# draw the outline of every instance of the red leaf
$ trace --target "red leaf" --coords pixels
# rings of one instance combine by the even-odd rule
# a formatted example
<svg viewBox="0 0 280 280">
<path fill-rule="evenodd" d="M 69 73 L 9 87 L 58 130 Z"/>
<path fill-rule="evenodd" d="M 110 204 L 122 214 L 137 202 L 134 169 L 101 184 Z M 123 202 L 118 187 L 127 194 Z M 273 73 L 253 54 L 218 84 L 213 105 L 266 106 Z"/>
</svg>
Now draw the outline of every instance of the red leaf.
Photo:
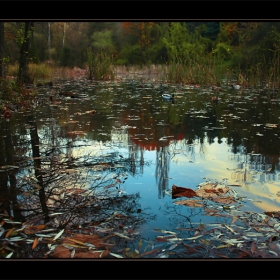
<svg viewBox="0 0 280 280">
<path fill-rule="evenodd" d="M 198 195 L 196 193 L 194 190 L 187 188 L 179 187 L 173 184 L 172 187 L 172 199 L 174 199 L 180 197 L 188 197 L 190 198 Z"/>
</svg>

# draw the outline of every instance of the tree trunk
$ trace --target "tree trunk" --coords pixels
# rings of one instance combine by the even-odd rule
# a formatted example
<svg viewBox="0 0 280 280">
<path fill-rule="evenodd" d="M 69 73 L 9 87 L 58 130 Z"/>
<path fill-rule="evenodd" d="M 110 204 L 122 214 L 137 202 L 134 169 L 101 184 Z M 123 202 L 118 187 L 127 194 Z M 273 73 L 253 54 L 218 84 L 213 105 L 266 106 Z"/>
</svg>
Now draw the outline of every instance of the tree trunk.
<svg viewBox="0 0 280 280">
<path fill-rule="evenodd" d="M 51 24 L 52 23 L 48 22 L 48 49 L 49 61 L 51 61 Z"/>
<path fill-rule="evenodd" d="M 32 149 L 32 153 L 34 160 L 35 176 L 37 180 L 37 182 L 40 187 L 39 194 L 39 198 L 43 214 L 45 215 L 45 222 L 49 221 L 49 210 L 46 202 L 47 200 L 46 194 L 45 191 L 45 187 L 43 177 L 41 170 L 42 170 L 41 165 L 40 152 L 39 143 L 39 139 L 36 122 L 34 120 L 34 116 L 28 116 L 28 124 L 32 125 L 34 128 L 30 130 L 31 145 Z"/>
<path fill-rule="evenodd" d="M 28 67 L 29 62 L 31 45 L 34 28 L 34 22 L 25 22 L 24 40 L 21 47 L 19 65 L 19 71 L 18 78 L 19 82 L 26 83 L 33 83 L 33 80 L 31 79 Z"/>
<path fill-rule="evenodd" d="M 4 62 L 5 55 L 4 38 L 4 22 L 1 21 L 0 24 L 0 78 L 6 78 L 5 67 L 5 60 Z"/>
</svg>

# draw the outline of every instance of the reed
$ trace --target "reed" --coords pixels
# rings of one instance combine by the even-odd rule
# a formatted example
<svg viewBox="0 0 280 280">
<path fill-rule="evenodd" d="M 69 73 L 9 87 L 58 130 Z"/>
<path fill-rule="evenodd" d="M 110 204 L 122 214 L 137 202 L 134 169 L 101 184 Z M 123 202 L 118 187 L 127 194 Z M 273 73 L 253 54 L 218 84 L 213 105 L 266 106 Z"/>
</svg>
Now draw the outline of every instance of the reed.
<svg viewBox="0 0 280 280">
<path fill-rule="evenodd" d="M 113 80 L 115 76 L 113 60 L 111 56 L 105 52 L 101 51 L 100 52 L 96 52 L 88 51 L 87 53 L 88 71 L 89 75 L 89 79 L 102 80 Z"/>
<path fill-rule="evenodd" d="M 228 75 L 228 67 L 229 63 L 225 63 L 224 61 L 220 60 L 215 60 L 215 58 L 207 57 L 203 58 L 197 54 L 197 55 L 190 59 L 177 59 L 166 65 L 166 79 L 170 82 L 190 84 L 194 84 L 215 85 L 219 86 L 223 78 Z"/>
</svg>

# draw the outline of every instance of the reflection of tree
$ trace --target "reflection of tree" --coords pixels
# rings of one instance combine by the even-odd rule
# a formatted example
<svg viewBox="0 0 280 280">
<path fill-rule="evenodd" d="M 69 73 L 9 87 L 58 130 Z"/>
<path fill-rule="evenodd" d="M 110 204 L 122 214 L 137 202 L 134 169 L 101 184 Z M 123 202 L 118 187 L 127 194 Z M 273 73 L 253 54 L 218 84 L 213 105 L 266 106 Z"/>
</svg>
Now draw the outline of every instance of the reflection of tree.
<svg viewBox="0 0 280 280">
<path fill-rule="evenodd" d="M 140 194 L 126 194 L 122 188 L 131 170 L 131 158 L 119 157 L 118 153 L 113 152 L 108 156 L 87 152 L 87 147 L 81 147 L 81 139 L 75 138 L 70 141 L 58 137 L 59 130 L 55 137 L 56 144 L 53 140 L 55 130 L 51 127 L 56 122 L 48 123 L 38 132 L 34 116 L 28 116 L 27 119 L 29 131 L 32 156 L 31 161 L 27 152 L 25 160 L 30 162 L 29 166 L 20 173 L 12 172 L 0 172 L 1 180 L 1 195 L 7 199 L 7 205 L 1 204 L 1 213 L 5 211 L 16 220 L 22 220 L 42 222 L 53 228 L 66 228 L 71 231 L 78 231 L 80 227 L 91 232 L 95 227 L 99 229 L 99 233 L 124 231 L 134 235 L 138 227 L 153 217 L 143 211 L 139 202 Z M 11 158 L 14 154 L 14 147 L 7 129 L 7 135 L 2 142 L 5 150 L 1 150 L 1 165 L 14 164 Z M 139 160 L 134 160 L 133 164 L 138 168 L 143 168 L 143 153 Z M 46 243 L 44 248 L 40 247 L 40 258 L 47 249 Z M 82 149 L 84 154 L 75 153 L 76 157 L 72 156 L 76 149 Z M 71 157 L 71 166 L 69 166 L 69 157 Z M 13 213 L 8 210 L 13 206 Z M 13 204 L 8 204 L 10 199 Z M 69 150 L 69 142 L 72 149 Z"/>
<path fill-rule="evenodd" d="M 20 221 L 24 221 L 24 217 L 22 216 L 17 198 L 17 189 L 16 191 L 17 184 L 17 180 L 16 176 L 18 172 L 18 168 L 19 167 L 15 166 L 14 159 L 15 150 L 14 143 L 11 133 L 10 126 L 10 122 L 4 120 L 3 125 L 3 130 L 5 133 L 4 137 L 1 137 L 3 140 L 1 144 L 0 158 L 0 165 L 5 167 L 0 171 L 0 189 L 1 207 L 1 211 L 5 211 L 7 213 Z"/>
<path fill-rule="evenodd" d="M 35 176 L 37 183 L 39 187 L 39 194 L 40 204 L 42 208 L 42 211 L 46 219 L 47 222 L 49 218 L 48 216 L 49 212 L 46 202 L 45 186 L 43 178 L 41 164 L 39 138 L 37 130 L 37 126 L 33 116 L 28 117 L 28 122 L 31 127 L 30 130 L 31 145 L 34 164 L 34 168 Z"/>
<path fill-rule="evenodd" d="M 199 217 L 201 216 L 203 212 L 203 208 L 198 207 L 196 208 L 182 206 L 184 207 L 179 207 L 175 205 L 171 205 L 167 204 L 165 205 L 166 209 L 165 214 L 169 216 L 171 215 L 170 220 L 172 224 L 172 228 L 181 227 L 190 227 L 192 228 L 196 226 L 192 223 L 194 223 L 194 219 L 195 217 Z"/>
<path fill-rule="evenodd" d="M 165 192 L 169 184 L 169 171 L 170 159 L 170 155 L 168 146 L 164 146 L 157 150 L 156 157 L 156 182 L 158 186 L 158 198 L 162 198 L 165 196 Z"/>
<path fill-rule="evenodd" d="M 237 161 L 237 167 L 231 170 L 231 178 L 237 181 L 245 184 L 249 184 L 257 180 L 262 183 L 264 183 L 267 181 L 272 182 L 276 181 L 276 175 L 279 170 L 279 164 L 277 165 L 274 163 L 279 161 L 279 158 L 261 155 L 262 154 L 245 154 L 241 155 L 243 154 L 232 155 L 230 158 L 231 161 Z"/>
</svg>

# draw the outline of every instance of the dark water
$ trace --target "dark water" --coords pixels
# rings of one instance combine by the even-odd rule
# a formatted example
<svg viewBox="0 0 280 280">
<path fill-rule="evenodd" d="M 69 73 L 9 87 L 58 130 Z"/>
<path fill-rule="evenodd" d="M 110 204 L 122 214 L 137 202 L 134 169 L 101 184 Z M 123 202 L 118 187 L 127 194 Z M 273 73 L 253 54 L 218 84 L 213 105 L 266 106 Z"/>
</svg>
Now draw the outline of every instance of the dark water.
<svg viewBox="0 0 280 280">
<path fill-rule="evenodd" d="M 173 185 L 197 190 L 199 184 L 210 181 L 231 187 L 242 200 L 237 207 L 233 206 L 227 212 L 234 216 L 235 211 L 251 211 L 259 213 L 280 210 L 279 157 L 280 152 L 279 139 L 279 99 L 253 89 L 234 90 L 226 86 L 218 94 L 220 100 L 216 103 L 211 101 L 217 94 L 207 87 L 198 89 L 190 86 L 174 85 L 166 85 L 136 81 L 118 82 L 103 82 L 71 81 L 58 84 L 52 89 L 53 93 L 60 93 L 68 96 L 56 96 L 53 103 L 45 102 L 29 112 L 16 113 L 8 120 L 0 118 L 0 132 L 1 136 L 0 159 L 2 181 L 1 191 L 2 201 L 14 201 L 13 205 L 5 208 L 15 219 L 25 221 L 28 216 L 34 214 L 30 209 L 30 205 L 37 205 L 37 214 L 43 209 L 49 212 L 53 204 L 39 189 L 38 176 L 44 176 L 44 187 L 58 188 L 68 186 L 73 189 L 81 184 L 89 189 L 99 184 L 108 191 L 107 196 L 114 192 L 120 197 L 138 193 L 137 205 L 133 211 L 142 215 L 137 227 L 137 233 L 147 240 L 151 240 L 160 234 L 153 229 L 167 230 L 217 222 L 225 222 L 227 218 L 206 216 L 200 207 L 189 207 L 174 204 L 171 191 Z M 162 98 L 162 93 L 175 94 L 174 100 L 167 101 Z M 70 98 L 76 94 L 82 98 Z M 104 183 L 103 176 L 110 179 Z M 110 181 L 118 177 L 120 181 Z M 48 201 L 44 206 L 41 201 Z M 68 176 L 60 177 L 61 173 Z M 92 221 L 94 217 L 87 217 Z"/>
</svg>

